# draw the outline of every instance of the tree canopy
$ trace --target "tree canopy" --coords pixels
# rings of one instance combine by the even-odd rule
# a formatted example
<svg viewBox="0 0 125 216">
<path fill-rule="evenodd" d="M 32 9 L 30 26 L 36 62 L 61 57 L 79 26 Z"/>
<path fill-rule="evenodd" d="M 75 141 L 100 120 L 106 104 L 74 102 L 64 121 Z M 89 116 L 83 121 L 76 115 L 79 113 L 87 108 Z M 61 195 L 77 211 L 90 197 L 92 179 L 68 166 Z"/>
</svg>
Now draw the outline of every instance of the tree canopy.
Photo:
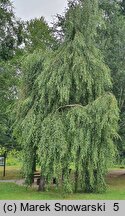
<svg viewBox="0 0 125 216">
<path fill-rule="evenodd" d="M 97 41 L 100 46 L 101 50 L 103 53 L 106 64 L 108 65 L 111 71 L 111 75 L 113 83 L 113 92 L 116 97 L 120 111 L 119 132 L 119 133 L 121 137 L 121 142 L 119 139 L 119 149 L 123 160 L 124 160 L 125 150 L 124 136 L 125 134 L 124 126 L 125 118 L 125 66 L 124 62 L 125 50 L 124 46 L 125 42 L 125 17 L 123 12 L 124 10 L 124 1 L 110 1 L 106 0 L 108 1 L 100 1 L 100 6 L 103 11 L 104 17 L 105 29 L 101 30 L 99 36 L 100 34 L 100 36 Z"/>
<path fill-rule="evenodd" d="M 12 1 L 8 0 L 0 0 L 0 147 L 5 147 L 8 149 L 15 147 L 20 148 L 15 141 L 12 136 L 12 127 L 15 116 L 14 111 L 13 113 L 14 107 L 13 107 L 16 100 L 18 104 L 19 93 L 19 89 L 17 87 L 21 80 L 22 75 L 22 71 L 20 67 L 21 63 L 26 56 L 31 53 L 36 49 L 38 50 L 42 49 L 44 53 L 46 48 L 51 49 L 51 48 L 55 42 L 50 29 L 48 25 L 43 18 L 37 19 L 32 20 L 26 23 L 15 17 Z"/>
<path fill-rule="evenodd" d="M 47 23 L 43 17 L 39 18 L 41 19 L 36 18 L 26 22 L 26 26 L 27 40 L 26 48 L 31 52 L 32 52 L 37 49 L 40 50 L 40 49 L 45 50 L 48 46 L 48 49 L 51 49 L 54 45 L 55 41 L 54 37 L 52 33 L 52 29 L 49 27 Z"/>
<path fill-rule="evenodd" d="M 13 58 L 15 55 L 16 50 L 18 45 L 18 33 L 17 35 L 18 25 L 16 24 L 16 20 L 15 18 L 11 1 L 7 0 L 1 0 L 0 3 L 0 146 L 10 148 L 14 145 L 14 140 L 12 139 L 11 132 L 11 122 L 10 113 L 11 107 L 14 103 L 16 91 L 16 67 L 13 63 Z"/>
<path fill-rule="evenodd" d="M 117 131 L 118 111 L 117 102 L 114 96 L 110 93 L 112 85 L 110 71 L 108 67 L 105 63 L 101 52 L 97 47 L 96 39 L 97 35 L 97 29 L 100 22 L 100 14 L 98 0 L 80 0 L 69 3 L 69 7 L 66 12 L 63 24 L 64 40 L 56 51 L 46 52 L 44 56 L 40 53 L 34 53 L 27 58 L 24 63 L 23 70 L 24 75 L 23 80 L 22 94 L 24 99 L 20 101 L 17 117 L 17 122 L 15 132 L 20 136 L 20 140 L 23 144 L 24 148 L 24 171 L 27 182 L 31 183 L 34 170 L 34 160 L 37 158 L 41 167 L 41 175 L 47 185 L 51 184 L 52 177 L 56 177 L 58 185 L 62 184 L 65 191 L 74 191 L 83 190 L 89 192 L 99 192 L 105 190 L 106 185 L 104 178 L 109 163 L 113 160 L 117 148 L 113 141 L 117 136 Z"/>
</svg>

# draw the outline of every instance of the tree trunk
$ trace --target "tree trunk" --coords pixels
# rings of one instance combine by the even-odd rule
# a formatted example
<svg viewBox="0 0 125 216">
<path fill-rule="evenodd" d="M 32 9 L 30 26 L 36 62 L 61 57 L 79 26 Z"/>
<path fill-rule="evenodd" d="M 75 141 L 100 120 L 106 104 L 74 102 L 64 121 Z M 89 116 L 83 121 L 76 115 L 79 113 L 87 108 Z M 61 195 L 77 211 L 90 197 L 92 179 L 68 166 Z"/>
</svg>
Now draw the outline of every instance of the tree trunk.
<svg viewBox="0 0 125 216">
<path fill-rule="evenodd" d="M 45 191 L 45 179 L 42 175 L 40 178 L 40 180 L 38 190 L 39 191 Z"/>
<path fill-rule="evenodd" d="M 75 173 L 75 194 L 77 192 L 78 188 L 78 168 Z"/>
</svg>

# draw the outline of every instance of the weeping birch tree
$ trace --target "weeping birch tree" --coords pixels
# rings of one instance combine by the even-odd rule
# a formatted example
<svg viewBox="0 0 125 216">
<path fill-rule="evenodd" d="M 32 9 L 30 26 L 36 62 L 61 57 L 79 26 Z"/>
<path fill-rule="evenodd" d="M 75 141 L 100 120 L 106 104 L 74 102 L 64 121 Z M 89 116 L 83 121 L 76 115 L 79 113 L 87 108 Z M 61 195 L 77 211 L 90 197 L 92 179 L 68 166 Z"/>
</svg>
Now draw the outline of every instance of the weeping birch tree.
<svg viewBox="0 0 125 216">
<path fill-rule="evenodd" d="M 63 22 L 64 40 L 58 49 L 51 54 L 44 62 L 40 73 L 35 80 L 34 92 L 36 98 L 35 87 L 37 90 L 37 103 L 36 101 L 26 113 L 31 116 L 23 121 L 23 137 L 25 149 L 24 155 L 25 161 L 25 177 L 30 180 L 32 174 L 31 165 L 33 148 L 35 143 L 37 147 L 38 160 L 41 167 L 41 178 L 44 182 L 46 187 L 51 185 L 53 176 L 57 182 L 57 187 L 63 187 L 64 190 L 70 192 L 82 190 L 88 192 L 100 192 L 106 190 L 105 176 L 108 167 L 115 157 L 117 148 L 113 141 L 117 136 L 117 131 L 118 111 L 117 102 L 114 96 L 110 93 L 112 85 L 109 68 L 105 64 L 100 51 L 97 47 L 95 38 L 97 33 L 96 30 L 99 24 L 100 20 L 98 5 L 98 0 L 79 0 L 70 3 Z M 36 108 L 34 114 L 32 112 L 34 104 Z M 27 161 L 27 154 L 30 155 Z M 28 70 L 34 70 L 29 67 Z M 34 142 L 31 144 L 31 139 Z"/>
</svg>

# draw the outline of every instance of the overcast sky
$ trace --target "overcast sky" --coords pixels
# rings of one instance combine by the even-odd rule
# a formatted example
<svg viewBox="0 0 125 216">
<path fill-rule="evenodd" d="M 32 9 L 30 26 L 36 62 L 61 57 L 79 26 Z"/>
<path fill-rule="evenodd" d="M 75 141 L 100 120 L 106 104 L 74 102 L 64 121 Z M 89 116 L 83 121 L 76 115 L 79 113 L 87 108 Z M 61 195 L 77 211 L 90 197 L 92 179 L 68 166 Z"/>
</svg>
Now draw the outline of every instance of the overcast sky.
<svg viewBox="0 0 125 216">
<path fill-rule="evenodd" d="M 42 16 L 44 16 L 46 21 L 49 23 L 51 23 L 53 21 L 54 15 L 59 14 L 63 14 L 67 5 L 67 0 L 12 0 L 14 8 L 15 8 L 15 15 L 23 20 L 28 20 L 32 19 L 36 17 L 38 18 Z"/>
</svg>

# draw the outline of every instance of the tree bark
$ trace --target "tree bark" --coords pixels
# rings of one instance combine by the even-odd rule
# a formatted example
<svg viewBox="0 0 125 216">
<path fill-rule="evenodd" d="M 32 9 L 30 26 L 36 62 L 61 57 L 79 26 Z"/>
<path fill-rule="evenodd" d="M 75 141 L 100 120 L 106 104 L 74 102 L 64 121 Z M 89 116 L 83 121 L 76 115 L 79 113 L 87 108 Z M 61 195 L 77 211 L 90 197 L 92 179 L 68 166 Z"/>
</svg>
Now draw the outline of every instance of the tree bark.
<svg viewBox="0 0 125 216">
<path fill-rule="evenodd" d="M 45 179 L 42 175 L 40 178 L 40 180 L 38 190 L 39 191 L 45 191 Z"/>
</svg>

